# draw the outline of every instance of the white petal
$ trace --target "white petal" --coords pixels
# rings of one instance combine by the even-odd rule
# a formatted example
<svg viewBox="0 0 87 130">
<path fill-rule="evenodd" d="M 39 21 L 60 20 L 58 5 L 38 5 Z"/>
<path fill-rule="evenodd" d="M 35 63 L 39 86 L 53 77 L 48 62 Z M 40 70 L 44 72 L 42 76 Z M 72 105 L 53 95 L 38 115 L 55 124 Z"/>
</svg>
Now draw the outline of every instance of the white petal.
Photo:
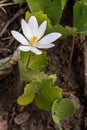
<svg viewBox="0 0 87 130">
<path fill-rule="evenodd" d="M 18 48 L 22 51 L 26 52 L 30 50 L 30 47 L 28 46 L 19 46 Z"/>
<path fill-rule="evenodd" d="M 24 45 L 29 45 L 29 43 L 23 35 L 16 31 L 11 31 L 12 34 L 15 39 L 19 42 Z"/>
<path fill-rule="evenodd" d="M 51 48 L 55 46 L 54 44 L 45 44 L 41 45 L 39 44 L 38 43 L 37 48 L 43 48 L 43 49 L 47 48 Z"/>
<path fill-rule="evenodd" d="M 34 47 L 30 47 L 32 48 L 30 50 L 34 53 L 38 55 L 42 53 L 43 52 L 38 49 Z"/>
<path fill-rule="evenodd" d="M 23 33 L 28 40 L 30 39 L 31 35 L 31 31 L 29 27 L 29 26 L 23 18 L 21 21 L 21 25 Z"/>
<path fill-rule="evenodd" d="M 36 36 L 40 39 L 44 34 L 46 30 L 47 22 L 48 21 L 44 21 L 39 27 L 35 35 Z"/>
<path fill-rule="evenodd" d="M 61 35 L 60 33 L 51 33 L 47 35 L 42 38 L 39 42 L 39 44 L 48 44 L 53 42 L 58 39 Z"/>
<path fill-rule="evenodd" d="M 33 36 L 38 28 L 38 24 L 37 20 L 35 16 L 31 16 L 28 22 L 28 25 L 31 31 L 32 36 Z"/>
</svg>

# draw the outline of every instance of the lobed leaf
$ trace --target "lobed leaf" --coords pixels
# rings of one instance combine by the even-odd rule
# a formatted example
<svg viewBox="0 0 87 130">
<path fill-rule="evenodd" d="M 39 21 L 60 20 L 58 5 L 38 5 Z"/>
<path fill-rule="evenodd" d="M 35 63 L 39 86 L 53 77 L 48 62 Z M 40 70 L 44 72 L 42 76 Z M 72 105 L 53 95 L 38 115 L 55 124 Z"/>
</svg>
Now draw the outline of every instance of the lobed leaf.
<svg viewBox="0 0 87 130">
<path fill-rule="evenodd" d="M 82 1 L 76 2 L 75 6 L 74 4 L 73 13 L 74 14 L 73 17 L 74 15 L 73 19 L 73 23 L 74 27 L 76 27 L 78 32 L 84 35 L 87 35 L 87 16 L 86 18 L 87 12 L 87 1 L 83 0 Z"/>
<path fill-rule="evenodd" d="M 20 73 L 21 79 L 27 82 L 31 82 L 31 81 L 35 80 L 39 81 L 43 79 L 47 79 L 48 78 L 47 74 L 43 73 L 45 72 L 41 72 L 38 70 L 33 70 L 29 69 L 27 70 L 25 65 L 20 61 L 19 63 Z"/>
<path fill-rule="evenodd" d="M 63 27 L 63 26 L 58 24 L 53 26 L 50 21 L 46 14 L 44 14 L 44 13 L 40 11 L 40 12 L 33 13 L 31 14 L 27 11 L 25 16 L 26 22 L 33 14 L 37 19 L 38 23 L 40 24 L 45 20 L 49 21 L 48 22 L 47 30 L 46 30 L 45 34 L 51 33 L 54 32 L 58 32 L 62 34 L 62 37 L 60 38 L 65 38 L 69 36 L 69 35 L 73 35 L 77 34 L 77 29 L 75 27 L 71 27 L 67 26 Z"/>
<path fill-rule="evenodd" d="M 25 88 L 24 89 L 24 94 L 19 97 L 17 101 L 19 103 L 17 104 L 23 105 L 27 105 L 31 103 L 34 99 L 35 97 L 35 100 L 36 106 L 40 108 L 41 109 L 50 111 L 52 109 L 52 105 L 53 103 L 56 99 L 59 100 L 62 98 L 61 92 L 63 91 L 58 87 L 51 87 L 53 83 L 53 79 L 52 77 L 50 78 L 48 77 L 47 79 L 36 81 L 38 80 L 33 80 L 31 83 L 27 84 Z"/>
<path fill-rule="evenodd" d="M 29 69 L 34 70 L 44 71 L 47 64 L 47 57 L 45 52 L 44 52 L 40 55 L 32 55 L 30 61 L 28 68 L 29 66 Z M 28 52 L 21 52 L 21 58 L 20 59 L 21 63 L 25 65 L 26 66 L 30 53 Z"/>
<path fill-rule="evenodd" d="M 62 92 L 61 88 L 57 87 L 58 86 L 52 87 L 52 85 L 53 79 L 47 79 L 49 80 L 45 80 L 43 84 L 43 86 L 40 91 L 40 94 L 36 97 L 35 102 L 37 107 L 44 110 L 49 111 L 51 111 L 53 102 L 57 99 L 58 100 L 60 100 L 62 97 L 61 92 L 62 94 Z"/>
<path fill-rule="evenodd" d="M 62 35 L 61 39 L 62 37 L 62 39 L 68 37 L 69 35 L 73 35 L 77 34 L 77 28 L 73 27 L 65 26 L 64 28 L 62 25 L 58 25 L 58 24 L 54 26 L 53 26 L 50 24 L 48 24 L 48 27 L 46 33 L 57 32 L 61 33 Z"/>
<path fill-rule="evenodd" d="M 40 11 L 43 11 L 46 15 L 47 13 L 47 15 L 50 19 L 52 24 L 54 25 L 59 23 L 60 21 L 60 19 L 62 15 L 63 10 L 67 0 L 43 0 L 45 1 L 41 0 L 26 0 L 31 11 L 33 13 Z"/>
<path fill-rule="evenodd" d="M 35 93 L 38 93 L 40 88 L 40 82 L 36 81 L 35 81 L 31 82 L 31 83 L 26 85 L 24 89 L 24 94 L 19 97 L 17 101 L 18 103 L 18 104 L 22 105 L 26 105 L 30 104 L 33 100 L 35 96 Z"/>
<path fill-rule="evenodd" d="M 74 113 L 74 106 L 72 102 L 70 102 L 72 101 L 67 98 L 64 99 L 59 100 L 61 101 L 57 100 L 55 100 L 52 107 L 52 117 L 55 123 L 59 124 L 60 121 L 67 118 L 71 117 Z"/>
<path fill-rule="evenodd" d="M 25 18 L 26 21 L 28 21 L 28 20 L 31 16 L 35 16 L 36 17 L 39 24 L 40 24 L 44 21 L 47 20 L 48 23 L 51 23 L 50 19 L 48 18 L 47 14 L 43 13 L 43 11 L 40 11 L 35 13 L 31 13 L 28 11 L 26 11 Z"/>
<path fill-rule="evenodd" d="M 46 69 L 47 61 L 47 57 L 45 52 L 44 52 L 40 55 L 35 55 L 31 58 L 29 66 L 30 69 L 35 70 L 44 71 Z"/>
</svg>

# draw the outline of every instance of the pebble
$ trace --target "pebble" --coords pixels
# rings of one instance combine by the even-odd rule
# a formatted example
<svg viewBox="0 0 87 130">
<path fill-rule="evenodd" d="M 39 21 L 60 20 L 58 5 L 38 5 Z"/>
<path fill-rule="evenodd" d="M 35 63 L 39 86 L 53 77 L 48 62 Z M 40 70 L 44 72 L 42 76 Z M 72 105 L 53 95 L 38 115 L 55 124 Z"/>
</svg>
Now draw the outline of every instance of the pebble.
<svg viewBox="0 0 87 130">
<path fill-rule="evenodd" d="M 7 121 L 5 119 L 4 121 L 1 115 L 0 117 L 0 130 L 7 130 L 8 128 Z"/>
<path fill-rule="evenodd" d="M 21 113 L 14 118 L 14 122 L 18 125 L 20 125 L 27 121 L 28 120 L 30 116 L 28 112 L 23 112 Z"/>
<path fill-rule="evenodd" d="M 81 104 L 79 98 L 74 95 L 75 94 L 70 94 L 70 98 L 72 101 L 74 105 L 76 111 L 81 110 Z"/>
</svg>

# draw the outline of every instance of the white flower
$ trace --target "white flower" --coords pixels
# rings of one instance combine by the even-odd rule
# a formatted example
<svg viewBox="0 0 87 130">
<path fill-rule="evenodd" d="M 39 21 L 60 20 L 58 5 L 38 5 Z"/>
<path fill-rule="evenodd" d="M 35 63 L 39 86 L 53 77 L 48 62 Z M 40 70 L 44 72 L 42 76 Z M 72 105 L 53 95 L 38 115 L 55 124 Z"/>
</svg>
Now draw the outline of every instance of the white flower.
<svg viewBox="0 0 87 130">
<path fill-rule="evenodd" d="M 31 16 L 29 20 L 28 19 L 28 23 L 24 20 L 22 18 L 21 23 L 21 25 L 24 36 L 18 32 L 13 30 L 12 32 L 11 30 L 11 32 L 13 36 L 17 41 L 21 43 L 21 45 L 19 47 L 20 50 L 23 51 L 31 51 L 36 54 L 38 55 L 42 53 L 42 51 L 38 49 L 50 48 L 54 46 L 55 45 L 51 43 L 58 39 L 61 35 L 61 34 L 56 32 L 52 33 L 49 34 L 43 37 L 42 37 L 44 34 L 46 30 L 47 22 L 48 21 L 44 21 L 39 27 L 38 24 L 37 20 L 35 16 Z"/>
</svg>

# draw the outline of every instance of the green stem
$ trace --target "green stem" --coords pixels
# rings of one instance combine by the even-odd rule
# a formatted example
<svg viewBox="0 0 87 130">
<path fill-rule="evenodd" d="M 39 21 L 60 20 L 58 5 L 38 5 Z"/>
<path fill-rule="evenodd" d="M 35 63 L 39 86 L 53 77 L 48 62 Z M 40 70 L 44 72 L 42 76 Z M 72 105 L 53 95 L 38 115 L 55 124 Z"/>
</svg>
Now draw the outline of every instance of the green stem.
<svg viewBox="0 0 87 130">
<path fill-rule="evenodd" d="M 30 52 L 28 59 L 26 66 L 26 68 L 27 70 L 30 62 L 30 60 L 32 56 L 32 52 Z"/>
<path fill-rule="evenodd" d="M 58 123 L 58 126 L 60 130 L 63 130 L 61 125 L 62 124 Z"/>
</svg>

